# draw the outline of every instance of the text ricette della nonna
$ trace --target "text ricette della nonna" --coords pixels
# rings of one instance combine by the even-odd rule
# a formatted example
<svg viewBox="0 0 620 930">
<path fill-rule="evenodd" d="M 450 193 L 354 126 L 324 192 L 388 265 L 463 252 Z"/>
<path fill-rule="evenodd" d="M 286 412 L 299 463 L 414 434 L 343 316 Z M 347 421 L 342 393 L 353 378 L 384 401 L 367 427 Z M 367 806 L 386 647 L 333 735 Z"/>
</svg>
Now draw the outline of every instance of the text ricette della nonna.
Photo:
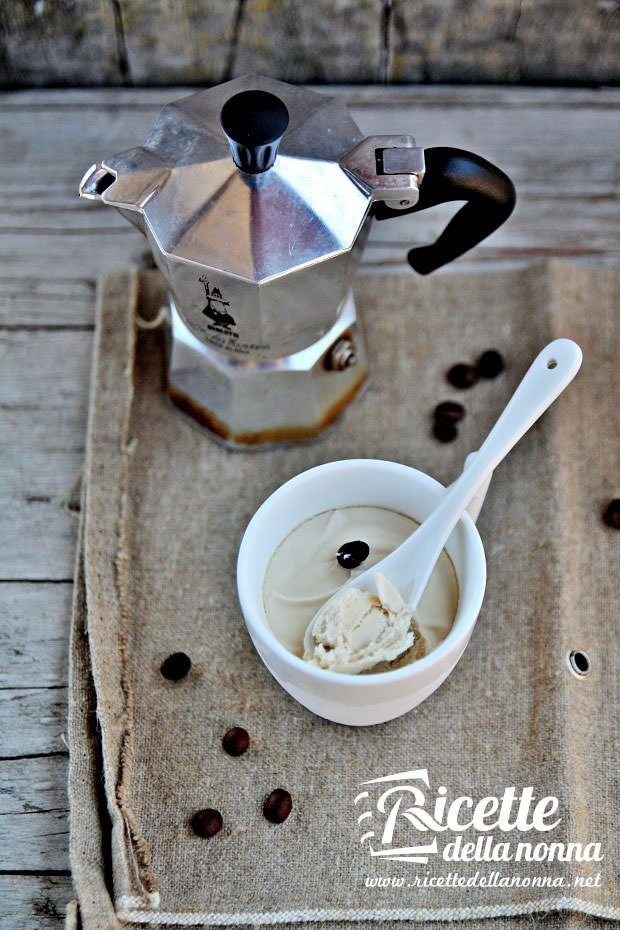
<svg viewBox="0 0 620 930">
<path fill-rule="evenodd" d="M 429 855 L 439 853 L 437 835 L 445 834 L 446 842 L 441 852 L 442 859 L 449 862 L 556 861 L 592 862 L 604 859 L 600 843 L 554 842 L 547 835 L 562 823 L 558 798 L 552 795 L 536 796 L 534 787 L 507 786 L 501 796 L 489 795 L 476 799 L 468 795 L 450 797 L 447 787 L 439 785 L 433 799 L 425 789 L 430 787 L 427 769 L 421 769 L 365 781 L 354 802 L 358 811 L 367 808 L 357 819 L 364 832 L 359 842 L 367 844 L 371 856 L 391 860 L 427 863 Z M 495 835 L 514 833 L 529 834 L 527 840 L 515 841 L 506 836 L 500 838 Z M 466 841 L 465 831 L 479 835 Z M 402 843 L 405 837 L 412 845 Z M 536 834 L 546 834 L 543 840 Z"/>
</svg>

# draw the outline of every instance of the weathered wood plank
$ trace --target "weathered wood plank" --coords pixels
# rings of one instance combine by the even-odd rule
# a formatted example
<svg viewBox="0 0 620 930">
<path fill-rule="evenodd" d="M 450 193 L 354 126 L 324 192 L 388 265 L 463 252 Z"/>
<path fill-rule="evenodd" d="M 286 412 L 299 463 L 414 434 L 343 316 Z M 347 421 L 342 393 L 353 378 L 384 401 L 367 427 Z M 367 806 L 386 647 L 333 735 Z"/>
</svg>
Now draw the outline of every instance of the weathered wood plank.
<svg viewBox="0 0 620 930">
<path fill-rule="evenodd" d="M 5 548 L 0 569 L 2 579 L 67 579 L 72 577 L 74 548 L 77 530 L 78 487 L 82 469 L 91 353 L 92 333 L 79 331 L 0 332 L 0 430 L 9 439 L 2 452 L 4 466 L 0 471 L 0 538 L 11 542 Z"/>
<path fill-rule="evenodd" d="M 230 71 L 232 76 L 253 72 L 296 83 L 334 83 L 352 81 L 371 83 L 387 79 L 385 37 L 382 28 L 383 3 L 379 0 L 316 0 L 312 3 L 301 4 L 293 0 L 247 0 L 241 6 L 236 45 Z"/>
<path fill-rule="evenodd" d="M 76 327 L 92 326 L 95 295 L 95 282 L 91 280 L 67 279 L 0 277 L 0 327 L 12 328 L 29 327 Z"/>
<path fill-rule="evenodd" d="M 73 569 L 73 555 L 77 534 L 76 521 L 66 512 L 66 502 L 71 496 L 72 475 L 81 470 L 82 454 L 76 455 L 66 473 L 61 464 L 51 476 L 52 484 L 67 483 L 66 494 L 56 497 L 44 495 L 40 499 L 30 494 L 20 494 L 13 499 L 0 495 L 0 505 L 5 509 L 0 518 L 0 534 L 5 539 L 13 540 L 8 556 L 2 560 L 2 579 L 45 580 L 66 580 L 71 578 Z M 26 476 L 35 472 L 36 468 L 31 461 L 24 470 Z"/>
<path fill-rule="evenodd" d="M 620 254 L 620 230 L 613 204 L 595 204 L 591 216 L 581 217 L 572 212 L 572 203 L 552 205 L 548 203 L 529 210 L 521 205 L 507 226 L 496 233 L 488 244 L 483 244 L 458 261 L 461 269 L 473 263 L 551 255 L 562 256 Z M 37 263 L 42 276 L 52 280 L 59 272 L 79 274 L 83 272 L 86 260 L 94 277 L 131 266 L 144 266 L 144 244 L 139 235 L 128 226 L 118 237 L 105 237 L 93 232 L 67 232 L 61 237 L 41 238 Z M 430 242 L 446 222 L 449 214 L 444 208 L 437 208 L 437 212 L 391 220 L 373 226 L 364 261 L 376 264 L 384 259 L 386 267 L 401 264 L 402 270 L 409 272 L 403 258 L 408 248 Z M 32 267 L 35 237 L 0 236 L 0 266 L 5 265 L 26 276 Z M 54 325 L 54 305 L 47 304 L 40 309 L 44 325 Z M 21 316 L 21 305 L 14 302 L 4 316 L 13 325 Z M 85 321 L 92 321 L 92 314 L 87 314 Z"/>
<path fill-rule="evenodd" d="M 533 82 L 550 84 L 560 82 L 597 84 L 617 80 L 620 45 L 620 25 L 613 5 L 589 0 L 550 0 L 534 3 L 523 3 L 518 0 L 474 0 L 465 4 L 459 1 L 410 3 L 405 0 L 393 0 L 390 39 L 392 65 L 389 78 L 394 81 L 493 82 L 498 83 Z"/>
<path fill-rule="evenodd" d="M 503 108 L 569 106 L 573 109 L 607 109 L 616 107 L 620 90 L 613 87 L 584 88 L 576 87 L 533 87 L 450 84 L 402 84 L 387 86 L 372 84 L 345 84 L 317 85 L 307 84 L 312 90 L 338 97 L 349 106 L 361 108 L 418 105 L 456 109 L 484 106 L 497 106 L 500 102 Z M 118 111 L 136 113 L 142 110 L 157 111 L 161 106 L 165 96 L 166 101 L 177 100 L 200 89 L 189 85 L 153 87 L 48 88 L 44 90 L 8 89 L 0 92 L 0 112 L 7 109 L 43 112 L 51 106 L 68 110 L 81 110 L 84 118 L 92 113 L 92 107 L 114 109 Z"/>
<path fill-rule="evenodd" d="M 0 82 L 6 85 L 30 84 L 36 86 L 43 86 L 48 83 L 88 84 L 123 83 L 119 65 L 113 6 L 103 0 L 93 0 L 85 6 L 60 3 L 35 3 L 5 2 L 0 7 L 0 25 L 3 35 L 3 54 L 0 60 Z"/>
<path fill-rule="evenodd" d="M 231 49 L 234 45 L 238 3 L 230 0 L 209 0 L 209 4 L 198 4 L 182 0 L 158 0 L 146 4 L 137 0 L 124 0 L 119 5 L 119 20 L 117 31 L 121 28 L 126 49 L 127 69 L 126 78 L 128 82 L 159 85 L 179 83 L 202 84 L 218 83 L 225 78 L 231 62 Z"/>
<path fill-rule="evenodd" d="M 51 83 L 68 85 L 214 83 L 250 70 L 299 81 L 374 81 L 387 76 L 382 68 L 386 38 L 382 29 L 383 0 L 321 0 L 304 6 L 291 0 L 211 0 L 207 6 L 184 1 L 148 3 L 132 0 L 109 4 L 98 1 L 85 10 L 73 5 L 8 3 L 3 15 L 6 45 L 0 80 L 6 84 L 44 86 Z"/>
<path fill-rule="evenodd" d="M 66 744 L 63 737 L 66 731 L 67 689 L 63 687 L 57 688 L 13 688 L 0 691 L 0 758 L 17 759 L 26 756 L 41 755 L 66 751 Z"/>
<path fill-rule="evenodd" d="M 0 81 L 6 84 L 40 86 L 49 84 L 90 85 L 145 83 L 215 83 L 222 80 L 229 67 L 231 45 L 234 41 L 237 3 L 226 0 L 210 0 L 208 8 L 180 0 L 145 4 L 136 0 L 110 3 L 99 0 L 83 9 L 80 5 L 47 3 L 36 4 L 7 3 L 2 17 L 6 39 L 5 58 L 0 75 Z"/>
<path fill-rule="evenodd" d="M 6 817 L 16 817 L 20 815 L 38 815 L 40 820 L 51 814 L 68 814 L 68 801 L 66 787 L 68 763 L 68 753 L 61 755 L 15 760 L 4 760 L 0 762 L 0 830 L 5 837 L 6 833 L 2 828 Z M 1 868 L 8 868 L 5 851 Z M 33 864 L 24 868 L 37 869 L 38 865 Z"/>
<path fill-rule="evenodd" d="M 363 107 L 378 107 L 384 110 L 394 106 L 420 105 L 459 109 L 488 105 L 506 108 L 566 106 L 572 109 L 616 108 L 620 90 L 613 87 L 589 88 L 535 87 L 445 84 L 447 85 L 309 85 L 316 92 L 339 97 L 350 106 Z M 6 109 L 39 111 L 50 109 L 81 109 L 85 115 L 99 112 L 103 108 L 134 112 L 142 110 L 156 111 L 161 107 L 164 93 L 166 101 L 178 99 L 200 88 L 189 86 L 166 86 L 162 87 L 128 87 L 37 89 L 7 89 L 0 93 L 0 112 Z"/>
<path fill-rule="evenodd" d="M 0 818 L 0 825 L 3 831 L 3 839 L 8 840 L 0 849 L 0 869 L 10 871 L 32 870 L 43 871 L 69 870 L 68 847 L 69 828 L 67 812 L 54 812 L 44 816 L 36 813 L 28 813 L 4 816 Z"/>
<path fill-rule="evenodd" d="M 72 588 L 71 583 L 50 584 L 46 583 L 0 583 L 0 650 L 3 660 L 0 670 L 0 689 L 19 688 L 55 688 L 67 685 L 68 667 L 68 638 Z"/>
<path fill-rule="evenodd" d="M 2 902 L 2 912 L 5 923 L 6 930 L 61 930 L 67 904 L 73 897 L 71 879 L 67 876 L 0 875 L 0 898 Z"/>
<path fill-rule="evenodd" d="M 256 71 L 291 81 L 343 82 L 408 81 L 604 83 L 618 79 L 620 29 L 615 4 L 598 0 L 553 0 L 525 4 L 517 0 L 448 0 L 411 3 L 406 0 L 316 0 L 308 5 L 289 0 L 213 0 L 200 6 L 187 0 L 145 3 L 141 0 L 98 1 L 86 5 L 6 2 L 0 13 L 5 40 L 0 76 L 3 83 L 42 86 L 50 83 L 88 85 L 144 83 L 214 83 L 243 72 Z"/>
<path fill-rule="evenodd" d="M 66 794 L 66 778 L 68 755 L 62 735 L 65 731 L 68 634 L 71 585 L 29 584 L 0 585 L 0 598 L 3 604 L 0 619 L 0 641 L 5 661 L 0 679 L 0 757 L 0 799 L 0 870 L 39 870 L 68 868 L 68 802 Z"/>
</svg>

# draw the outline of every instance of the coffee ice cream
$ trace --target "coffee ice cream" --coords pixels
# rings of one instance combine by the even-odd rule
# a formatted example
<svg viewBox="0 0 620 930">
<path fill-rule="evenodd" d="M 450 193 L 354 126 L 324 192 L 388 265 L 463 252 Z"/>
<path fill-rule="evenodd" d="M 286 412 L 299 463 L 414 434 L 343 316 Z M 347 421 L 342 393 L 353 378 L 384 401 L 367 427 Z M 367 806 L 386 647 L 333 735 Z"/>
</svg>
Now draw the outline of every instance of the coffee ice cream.
<svg viewBox="0 0 620 930">
<path fill-rule="evenodd" d="M 349 588 L 336 595 L 320 609 L 315 619 L 306 630 L 303 659 L 322 668 L 354 674 L 374 669 L 379 665 L 390 664 L 404 657 L 415 645 L 418 655 L 424 654 L 424 643 L 412 612 L 393 585 L 381 573 L 375 576 L 377 595 L 354 587 Z"/>
<path fill-rule="evenodd" d="M 327 617 L 317 634 L 316 650 L 305 656 L 304 639 L 307 627 L 322 606 L 351 578 L 375 565 L 402 543 L 416 529 L 417 521 L 394 511 L 374 506 L 356 506 L 336 509 L 318 514 L 294 529 L 274 552 L 265 574 L 263 596 L 266 619 L 273 632 L 286 648 L 294 654 L 326 668 L 354 673 L 375 673 L 408 664 L 435 648 L 451 629 L 458 605 L 458 586 L 453 564 L 444 549 L 413 618 L 402 611 L 402 598 L 387 581 L 375 603 L 367 601 L 368 596 L 359 591 L 362 599 L 347 600 L 344 624 L 334 615 Z M 342 551 L 362 553 L 362 563 L 342 558 Z"/>
</svg>

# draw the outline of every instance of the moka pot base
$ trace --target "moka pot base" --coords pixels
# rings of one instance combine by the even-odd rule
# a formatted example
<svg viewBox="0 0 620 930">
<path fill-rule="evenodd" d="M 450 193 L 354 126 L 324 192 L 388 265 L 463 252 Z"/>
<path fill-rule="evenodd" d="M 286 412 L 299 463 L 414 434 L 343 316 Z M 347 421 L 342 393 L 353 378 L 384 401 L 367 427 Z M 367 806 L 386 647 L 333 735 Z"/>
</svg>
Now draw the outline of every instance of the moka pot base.
<svg viewBox="0 0 620 930">
<path fill-rule="evenodd" d="M 360 391 L 368 377 L 368 357 L 351 289 L 343 301 L 335 323 L 324 336 L 303 350 L 280 358 L 261 360 L 233 357 L 211 349 L 193 335 L 184 322 L 171 296 L 168 356 L 167 392 L 172 404 L 213 437 L 234 449 L 260 448 L 312 439 L 333 422 Z"/>
</svg>

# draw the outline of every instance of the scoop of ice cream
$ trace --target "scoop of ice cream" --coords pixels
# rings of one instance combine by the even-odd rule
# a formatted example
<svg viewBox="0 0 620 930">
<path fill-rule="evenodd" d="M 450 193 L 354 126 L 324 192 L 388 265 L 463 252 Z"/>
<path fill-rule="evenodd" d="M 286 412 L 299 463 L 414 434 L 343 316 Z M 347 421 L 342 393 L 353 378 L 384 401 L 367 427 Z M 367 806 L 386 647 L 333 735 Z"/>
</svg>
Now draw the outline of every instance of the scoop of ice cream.
<svg viewBox="0 0 620 930">
<path fill-rule="evenodd" d="M 354 587 L 346 588 L 323 606 L 313 620 L 305 641 L 304 659 L 309 662 L 325 669 L 355 674 L 369 670 L 382 663 L 390 663 L 410 651 L 420 637 L 413 613 L 394 586 L 380 573 L 375 574 L 377 594 L 372 594 Z"/>
</svg>

